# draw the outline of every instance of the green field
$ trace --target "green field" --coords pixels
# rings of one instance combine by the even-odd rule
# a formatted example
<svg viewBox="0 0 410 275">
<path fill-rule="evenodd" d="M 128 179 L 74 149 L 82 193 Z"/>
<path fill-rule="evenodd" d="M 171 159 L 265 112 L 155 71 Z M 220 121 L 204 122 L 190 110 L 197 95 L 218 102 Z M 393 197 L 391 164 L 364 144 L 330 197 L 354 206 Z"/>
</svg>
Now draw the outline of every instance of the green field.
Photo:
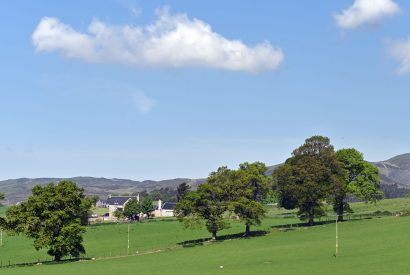
<svg viewBox="0 0 410 275">
<path fill-rule="evenodd" d="M 95 207 L 90 210 L 95 214 L 99 215 L 103 215 L 107 213 L 108 213 L 108 208 L 99 208 Z"/>
<path fill-rule="evenodd" d="M 340 256 L 334 259 L 335 227 L 334 223 L 327 223 L 310 228 L 294 226 L 298 221 L 292 218 L 267 218 L 260 227 L 253 229 L 269 232 L 265 235 L 245 239 L 233 234 L 243 232 L 243 225 L 233 221 L 231 229 L 222 231 L 219 236 L 229 236 L 225 240 L 214 243 L 208 242 L 184 246 L 177 243 L 209 237 L 209 233 L 204 230 L 186 230 L 176 220 L 161 220 L 132 224 L 131 228 L 130 249 L 127 257 L 127 224 L 112 224 L 89 226 L 84 240 L 88 256 L 96 260 L 59 264 L 45 264 L 37 266 L 4 268 L 0 269 L 0 274 L 87 274 L 93 272 L 113 272 L 117 274 L 210 274 L 214 273 L 227 274 L 408 274 L 410 269 L 410 255 L 407 251 L 410 244 L 410 217 L 389 217 L 354 220 L 340 224 Z M 3 265 L 9 263 L 34 261 L 48 259 L 44 251 L 36 252 L 28 239 L 21 236 L 4 236 L 4 246 L 0 248 L 0 257 Z M 410 199 L 384 200 L 376 206 L 368 204 L 355 203 L 353 209 L 360 209 L 364 212 L 385 211 L 395 212 L 407 209 Z M 292 228 L 281 228 L 289 224 L 293 224 Z M 278 210 L 271 210 L 273 214 Z"/>
<path fill-rule="evenodd" d="M 7 207 L 1 206 L 0 207 L 0 217 L 5 216 L 6 208 Z"/>
<path fill-rule="evenodd" d="M 160 249 L 172 249 L 181 246 L 177 244 L 186 241 L 201 239 L 209 237 L 209 233 L 205 230 L 194 230 L 184 229 L 182 225 L 174 219 L 154 220 L 146 222 L 136 223 L 130 225 L 130 250 L 127 251 L 128 229 L 128 224 L 105 224 L 88 226 L 85 236 L 85 246 L 87 253 L 86 257 L 98 258 L 127 255 L 127 252 L 133 254 L 156 251 Z M 4 247 L 0 247 L 3 262 L 17 263 L 49 260 L 52 258 L 47 255 L 45 251 L 35 251 L 31 241 L 22 236 L 3 236 Z M 299 221 L 295 219 L 266 219 L 262 225 L 254 229 L 259 230 L 270 231 L 272 226 L 284 224 L 289 222 L 298 223 Z M 244 226 L 238 222 L 232 222 L 230 229 L 222 231 L 221 235 L 240 233 L 244 230 Z"/>
</svg>

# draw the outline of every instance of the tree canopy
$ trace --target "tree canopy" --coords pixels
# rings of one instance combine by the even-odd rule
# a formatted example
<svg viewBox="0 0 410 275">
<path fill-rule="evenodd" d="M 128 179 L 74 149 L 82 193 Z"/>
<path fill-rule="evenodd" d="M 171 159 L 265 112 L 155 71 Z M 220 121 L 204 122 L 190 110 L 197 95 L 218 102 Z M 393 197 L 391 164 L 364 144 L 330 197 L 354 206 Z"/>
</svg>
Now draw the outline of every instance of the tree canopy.
<svg viewBox="0 0 410 275">
<path fill-rule="evenodd" d="M 239 170 L 235 171 L 236 175 L 232 181 L 233 185 L 230 189 L 233 198 L 230 204 L 232 205 L 233 211 L 239 218 L 239 219 L 245 223 L 245 235 L 249 235 L 251 225 L 259 225 L 266 212 L 263 206 L 262 201 L 271 190 L 271 182 L 265 174 L 266 169 L 267 169 L 265 164 L 261 162 L 247 163 L 240 164 Z"/>
<path fill-rule="evenodd" d="M 77 257 L 86 252 L 82 244 L 83 238 L 82 236 L 85 231 L 84 224 L 84 219 L 92 205 L 92 199 L 87 198 L 83 195 L 84 190 L 71 181 L 61 181 L 57 184 L 51 183 L 45 186 L 36 185 L 32 190 L 32 194 L 27 201 L 20 203 L 19 205 L 10 207 L 7 212 L 7 228 L 12 233 L 22 233 L 29 237 L 34 239 L 34 247 L 38 250 L 44 248 L 48 249 L 48 254 L 54 256 L 55 261 L 59 261 L 63 257 L 69 255 Z"/>
<path fill-rule="evenodd" d="M 181 201 L 190 190 L 192 188 L 185 182 L 181 183 L 177 188 L 177 202 Z"/>
<path fill-rule="evenodd" d="M 271 183 L 265 174 L 266 168 L 265 164 L 258 162 L 253 163 L 245 163 L 241 164 L 238 170 L 231 170 L 224 166 L 219 168 L 210 174 L 206 182 L 198 186 L 197 191 L 188 191 L 178 203 L 176 209 L 176 213 L 179 218 L 184 221 L 187 226 L 198 225 L 200 220 L 204 221 L 206 228 L 212 235 L 212 239 L 216 239 L 217 232 L 229 227 L 229 223 L 224 219 L 224 215 L 230 212 L 235 214 L 246 225 L 245 235 L 249 234 L 251 225 L 260 224 L 261 220 L 265 213 L 265 209 L 261 201 L 271 189 Z"/>
<path fill-rule="evenodd" d="M 345 175 L 343 183 L 341 187 L 335 190 L 334 209 L 337 213 L 339 222 L 343 220 L 343 212 L 350 211 L 350 207 L 346 200 L 347 196 L 353 196 L 365 201 L 375 202 L 383 197 L 383 192 L 380 191 L 379 187 L 380 179 L 377 167 L 365 161 L 363 157 L 363 154 L 355 149 L 351 148 L 349 149 L 341 149 L 336 152 L 336 158 L 342 165 Z"/>
<path fill-rule="evenodd" d="M 126 217 L 130 220 L 138 220 L 139 218 L 140 213 L 142 213 L 142 208 L 140 202 L 135 198 L 133 198 L 125 205 L 123 213 L 125 217 Z"/>
<path fill-rule="evenodd" d="M 155 209 L 155 207 L 153 205 L 153 200 L 149 197 L 148 196 L 144 198 L 140 205 L 141 214 L 142 213 L 146 215 L 148 219 L 151 217 L 152 213 Z"/>
<path fill-rule="evenodd" d="M 274 173 L 279 195 L 279 204 L 286 209 L 300 208 L 298 214 L 304 219 L 308 220 L 308 225 L 313 225 L 314 218 L 324 214 L 323 205 L 324 201 L 330 197 L 334 188 L 343 184 L 343 173 L 341 165 L 336 159 L 334 149 L 330 142 L 329 138 L 320 136 L 314 136 L 305 140 L 305 143 L 293 151 L 292 157 L 286 160 L 285 164 L 277 168 Z"/>
<path fill-rule="evenodd" d="M 194 192 L 189 192 L 177 205 L 175 210 L 177 215 L 180 219 L 188 219 L 188 222 L 191 218 L 194 220 L 201 219 L 205 221 L 205 225 L 207 229 L 212 235 L 212 239 L 216 239 L 218 230 L 219 231 L 229 227 L 229 223 L 225 222 L 223 215 L 228 209 L 228 205 L 231 198 L 229 191 L 230 187 L 232 187 L 232 175 L 233 171 L 224 166 L 219 168 L 216 172 L 211 172 L 206 182 L 198 186 L 198 189 Z"/>
<path fill-rule="evenodd" d="M 0 229 L 6 228 L 6 222 L 4 218 L 0 217 Z M 5 195 L 4 194 L 0 192 L 0 208 L 2 205 L 1 201 L 5 199 Z"/>
</svg>

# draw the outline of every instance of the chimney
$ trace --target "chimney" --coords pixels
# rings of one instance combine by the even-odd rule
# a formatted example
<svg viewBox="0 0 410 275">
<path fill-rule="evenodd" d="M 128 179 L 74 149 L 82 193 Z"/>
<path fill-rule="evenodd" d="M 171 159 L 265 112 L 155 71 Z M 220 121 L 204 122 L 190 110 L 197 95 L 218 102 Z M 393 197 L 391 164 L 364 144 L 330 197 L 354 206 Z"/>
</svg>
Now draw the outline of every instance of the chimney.
<svg viewBox="0 0 410 275">
<path fill-rule="evenodd" d="M 160 200 L 158 200 L 158 210 L 162 210 L 162 201 Z"/>
</svg>

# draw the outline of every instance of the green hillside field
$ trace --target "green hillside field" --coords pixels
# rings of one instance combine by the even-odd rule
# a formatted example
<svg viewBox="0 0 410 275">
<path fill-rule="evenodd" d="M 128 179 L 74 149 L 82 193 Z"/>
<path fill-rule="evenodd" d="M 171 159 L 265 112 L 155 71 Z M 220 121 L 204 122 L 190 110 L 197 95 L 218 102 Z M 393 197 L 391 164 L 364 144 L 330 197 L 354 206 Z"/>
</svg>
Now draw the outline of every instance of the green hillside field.
<svg viewBox="0 0 410 275">
<path fill-rule="evenodd" d="M 300 222 L 293 218 L 266 218 L 261 226 L 253 228 L 267 233 L 248 238 L 241 238 L 239 233 L 244 229 L 242 224 L 233 220 L 231 229 L 220 232 L 223 241 L 213 242 L 200 242 L 200 238 L 209 238 L 209 233 L 204 230 L 186 230 L 175 220 L 158 220 L 130 225 L 130 249 L 127 253 L 127 224 L 96 225 L 88 227 L 85 237 L 85 245 L 88 257 L 96 260 L 57 264 L 46 264 L 24 267 L 0 268 L 0 274 L 88 274 L 92 272 L 107 272 L 119 274 L 211 274 L 215 273 L 224 274 L 407 274 L 410 269 L 410 255 L 407 251 L 410 244 L 410 217 L 389 215 L 382 217 L 376 217 L 348 221 L 339 225 L 340 235 L 340 255 L 334 258 L 335 240 L 335 223 L 326 222 L 310 228 L 295 225 Z M 50 259 L 44 251 L 36 252 L 32 246 L 31 241 L 21 236 L 4 236 L 4 244 L 0 249 L 0 257 L 3 265 L 19 262 L 26 262 Z M 369 211 L 398 211 L 407 209 L 410 199 L 385 200 L 375 206 L 367 204 L 353 204 L 354 208 Z M 386 209 L 380 208 L 384 204 Z"/>
<path fill-rule="evenodd" d="M 1 206 L 0 207 L 0 217 L 1 217 L 5 216 L 6 208 L 7 207 Z"/>
</svg>

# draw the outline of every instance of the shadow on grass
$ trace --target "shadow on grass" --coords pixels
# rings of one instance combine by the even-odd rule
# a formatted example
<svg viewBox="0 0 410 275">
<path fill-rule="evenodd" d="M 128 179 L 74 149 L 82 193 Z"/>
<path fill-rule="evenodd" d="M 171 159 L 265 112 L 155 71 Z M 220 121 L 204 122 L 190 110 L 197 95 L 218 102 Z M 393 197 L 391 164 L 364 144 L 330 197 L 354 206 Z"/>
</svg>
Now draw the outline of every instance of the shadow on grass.
<svg viewBox="0 0 410 275">
<path fill-rule="evenodd" d="M 224 235 L 217 237 L 217 242 L 228 240 L 257 237 L 264 236 L 268 233 L 270 232 L 268 231 L 258 230 L 260 231 L 251 231 L 250 234 L 245 236 L 244 233 L 240 233 Z M 208 242 L 212 240 L 210 237 L 208 238 L 203 238 L 192 240 L 185 241 L 178 243 L 178 245 L 182 245 L 184 247 L 192 247 L 204 245 L 205 242 Z"/>
<path fill-rule="evenodd" d="M 304 222 L 286 224 L 271 226 L 271 228 L 276 229 L 283 229 L 283 232 L 287 232 L 299 227 L 311 227 L 324 225 L 329 224 L 334 224 L 336 220 L 325 220 L 321 221 L 318 221 L 314 222 L 314 224 L 310 226 L 308 223 Z M 382 218 L 382 216 L 364 216 L 360 218 L 351 218 L 343 220 L 342 223 L 351 222 L 356 222 L 377 218 Z"/>
<path fill-rule="evenodd" d="M 309 226 L 309 224 L 305 222 L 301 222 L 297 223 L 286 224 L 271 226 L 271 228 L 278 229 L 284 229 L 284 232 L 290 231 L 296 229 L 294 228 L 303 227 L 310 227 L 323 225 L 335 223 L 335 221 L 331 221 L 331 220 L 329 221 L 321 221 L 313 222 L 315 223 L 311 226 Z"/>
<path fill-rule="evenodd" d="M 83 258 L 65 259 L 64 259 L 60 261 L 55 261 L 51 260 L 47 261 L 39 261 L 33 262 L 19 263 L 1 262 L 0 269 L 3 268 L 23 267 L 33 266 L 42 265 L 54 265 L 63 264 L 81 261 L 88 261 L 93 259 L 91 258 L 81 257 Z"/>
</svg>

